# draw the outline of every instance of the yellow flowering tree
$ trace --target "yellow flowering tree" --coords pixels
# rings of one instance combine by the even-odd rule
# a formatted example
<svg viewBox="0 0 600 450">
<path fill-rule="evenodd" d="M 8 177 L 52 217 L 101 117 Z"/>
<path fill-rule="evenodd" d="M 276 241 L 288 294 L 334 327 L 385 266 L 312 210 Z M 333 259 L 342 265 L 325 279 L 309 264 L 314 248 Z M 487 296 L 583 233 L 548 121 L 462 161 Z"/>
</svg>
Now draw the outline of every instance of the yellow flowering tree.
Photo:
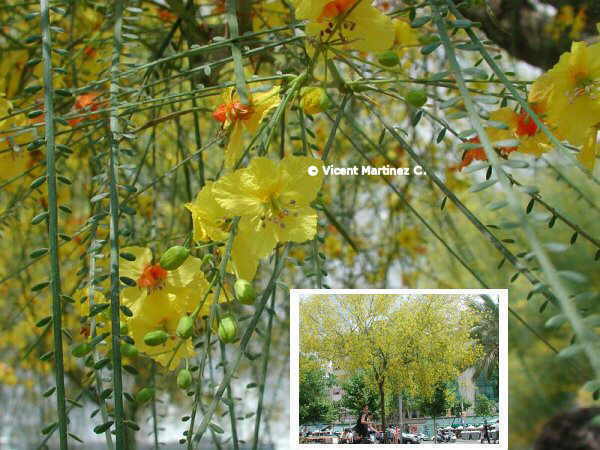
<svg viewBox="0 0 600 450">
<path fill-rule="evenodd" d="M 478 344 L 471 339 L 470 332 L 475 320 L 474 314 L 466 310 L 464 300 L 457 296 L 429 295 L 404 297 L 390 294 L 361 295 L 357 294 L 315 295 L 300 300 L 300 344 L 301 364 L 311 356 L 316 356 L 324 368 L 330 367 L 343 380 L 363 369 L 379 395 L 382 422 L 385 430 L 386 422 L 385 401 L 386 392 L 403 393 L 415 396 L 430 397 L 439 384 L 453 380 L 478 358 L 481 350 Z"/>
</svg>

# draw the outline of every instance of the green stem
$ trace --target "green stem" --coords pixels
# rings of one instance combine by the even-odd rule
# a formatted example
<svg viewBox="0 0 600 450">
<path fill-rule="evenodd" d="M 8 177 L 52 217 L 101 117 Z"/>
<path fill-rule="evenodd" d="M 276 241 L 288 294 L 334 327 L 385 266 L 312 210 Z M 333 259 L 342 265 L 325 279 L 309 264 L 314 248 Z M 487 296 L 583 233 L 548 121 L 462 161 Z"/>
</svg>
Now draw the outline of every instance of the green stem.
<svg viewBox="0 0 600 450">
<path fill-rule="evenodd" d="M 50 29 L 49 4 L 48 0 L 40 0 L 42 36 L 42 43 L 45 115 L 46 167 L 48 190 L 48 231 L 50 259 L 50 276 L 52 296 L 52 312 L 54 351 L 54 359 L 56 390 L 60 450 L 68 450 L 67 410 L 66 412 L 63 356 L 61 286 L 59 259 L 58 227 L 57 183 L 55 162 L 56 158 L 54 116 L 54 96 L 52 66 L 52 43 Z"/>
<path fill-rule="evenodd" d="M 118 161 L 120 132 L 119 120 L 116 114 L 118 87 L 116 79 L 119 72 L 119 67 L 122 44 L 122 24 L 123 0 L 116 0 L 114 11 L 114 45 L 111 68 L 110 100 L 111 104 L 110 127 L 110 153 L 108 173 L 110 208 L 110 280 L 111 288 L 110 292 L 111 308 L 112 355 L 114 416 L 116 449 L 120 450 L 125 449 L 125 438 L 121 356 L 120 345 L 120 291 L 119 268 L 119 210 L 117 162 Z"/>
<path fill-rule="evenodd" d="M 275 314 L 275 310 L 276 288 L 274 288 L 272 293 L 270 306 L 268 311 L 269 316 L 266 335 L 264 344 L 261 379 L 259 391 L 259 396 L 256 414 L 253 443 L 252 450 L 258 450 L 258 443 L 261 419 L 263 408 L 263 401 L 268 369 L 270 350 L 271 338 L 273 321 Z"/>
<path fill-rule="evenodd" d="M 230 45 L 231 53 L 233 57 L 236 87 L 241 103 L 245 105 L 250 105 L 250 97 L 244 74 L 243 59 L 242 54 L 237 41 L 239 35 L 237 13 L 237 0 L 227 0 L 227 9 L 226 18 L 229 30 L 229 36 L 231 40 Z"/>
<path fill-rule="evenodd" d="M 152 413 L 154 445 L 154 449 L 157 450 L 159 449 L 158 426 L 157 412 L 156 405 L 156 399 L 153 395 L 152 402 Z M 156 389 L 156 364 L 153 360 L 152 363 L 151 373 L 152 387 Z"/>
</svg>

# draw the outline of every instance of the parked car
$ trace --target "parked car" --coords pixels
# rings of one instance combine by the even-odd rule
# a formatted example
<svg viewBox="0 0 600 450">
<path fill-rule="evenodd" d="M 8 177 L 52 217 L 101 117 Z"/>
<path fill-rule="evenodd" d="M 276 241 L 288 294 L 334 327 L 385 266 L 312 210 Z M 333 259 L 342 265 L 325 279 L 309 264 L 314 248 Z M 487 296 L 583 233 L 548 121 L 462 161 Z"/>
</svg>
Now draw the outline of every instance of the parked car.
<svg viewBox="0 0 600 450">
<path fill-rule="evenodd" d="M 407 433 L 402 433 L 402 444 L 418 444 L 420 443 L 420 439 L 415 434 Z"/>
<path fill-rule="evenodd" d="M 423 433 L 420 433 L 416 435 L 421 441 L 427 441 L 431 440 L 431 437 Z"/>
</svg>

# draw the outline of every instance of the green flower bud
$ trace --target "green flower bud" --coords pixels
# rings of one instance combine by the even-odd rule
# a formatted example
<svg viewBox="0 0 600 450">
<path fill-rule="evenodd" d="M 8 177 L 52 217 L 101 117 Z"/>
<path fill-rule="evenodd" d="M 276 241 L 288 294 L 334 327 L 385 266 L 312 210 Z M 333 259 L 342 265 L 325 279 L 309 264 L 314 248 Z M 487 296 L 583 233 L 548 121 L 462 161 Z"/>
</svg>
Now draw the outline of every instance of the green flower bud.
<svg viewBox="0 0 600 450">
<path fill-rule="evenodd" d="M 149 346 L 157 346 L 163 344 L 168 340 L 169 336 L 165 331 L 161 330 L 158 330 L 147 333 L 144 337 L 144 343 Z"/>
<path fill-rule="evenodd" d="M 183 339 L 187 339 L 191 337 L 193 332 L 194 321 L 191 316 L 185 315 L 179 320 L 178 325 L 176 329 L 176 335 Z"/>
<path fill-rule="evenodd" d="M 185 247 L 181 246 L 173 246 L 163 253 L 160 259 L 159 263 L 162 268 L 166 270 L 174 270 L 180 267 L 185 261 L 189 255 L 189 249 Z"/>
<path fill-rule="evenodd" d="M 155 394 L 155 389 L 146 387 L 147 388 L 143 388 L 139 391 L 138 392 L 135 397 L 136 402 L 140 404 L 143 404 L 147 402 L 153 398 Z"/>
<path fill-rule="evenodd" d="M 220 340 L 224 343 L 231 343 L 235 341 L 237 337 L 238 330 L 238 326 L 237 321 L 234 316 L 230 315 L 226 315 L 221 318 L 218 327 L 218 335 Z"/>
<path fill-rule="evenodd" d="M 88 343 L 82 343 L 75 345 L 72 349 L 72 355 L 78 358 L 85 356 L 90 353 L 93 349 L 92 345 Z"/>
<path fill-rule="evenodd" d="M 388 67 L 392 67 L 399 64 L 399 58 L 397 53 L 391 50 L 389 50 L 384 52 L 377 55 L 378 62 L 382 65 Z"/>
<path fill-rule="evenodd" d="M 426 103 L 428 98 L 425 89 L 413 89 L 408 92 L 405 97 L 406 101 L 411 105 L 417 108 L 421 107 Z"/>
<path fill-rule="evenodd" d="M 127 357 L 135 357 L 137 356 L 139 352 L 137 348 L 135 346 L 125 342 L 121 342 L 120 346 L 121 354 Z"/>
<path fill-rule="evenodd" d="M 190 371 L 186 369 L 182 369 L 178 374 L 177 379 L 177 383 L 178 387 L 185 390 L 186 389 L 190 387 L 193 381 L 192 375 Z"/>
<path fill-rule="evenodd" d="M 234 288 L 235 294 L 238 300 L 243 304 L 250 305 L 254 303 L 256 297 L 256 293 L 251 283 L 247 281 L 242 279 L 238 279 L 235 283 Z"/>
</svg>

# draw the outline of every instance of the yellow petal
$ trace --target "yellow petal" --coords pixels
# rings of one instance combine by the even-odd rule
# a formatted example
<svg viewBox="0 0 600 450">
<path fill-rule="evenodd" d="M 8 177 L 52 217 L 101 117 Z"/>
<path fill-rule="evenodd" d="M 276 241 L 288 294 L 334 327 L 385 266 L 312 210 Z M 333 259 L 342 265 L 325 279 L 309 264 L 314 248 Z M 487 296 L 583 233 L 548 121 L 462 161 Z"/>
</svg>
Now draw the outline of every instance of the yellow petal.
<svg viewBox="0 0 600 450">
<path fill-rule="evenodd" d="M 253 158 L 248 168 L 238 170 L 219 179 L 212 188 L 217 203 L 232 216 L 257 215 L 261 213 L 262 202 L 267 200 L 270 194 L 280 188 L 282 181 L 275 162 L 263 157 Z"/>
<path fill-rule="evenodd" d="M 281 197 L 285 203 L 294 200 L 298 206 L 308 205 L 316 198 L 317 194 L 321 188 L 324 176 L 322 161 L 311 157 L 301 156 L 286 156 L 281 162 L 281 167 L 284 173 L 285 184 Z M 316 175 L 312 176 L 308 173 L 310 166 L 318 168 Z"/>
<path fill-rule="evenodd" d="M 232 168 L 237 162 L 243 154 L 243 126 L 242 121 L 235 121 L 232 125 L 227 146 L 225 150 L 225 164 L 226 168 Z"/>
<path fill-rule="evenodd" d="M 228 217 L 228 213 L 215 201 L 213 191 L 212 191 L 214 183 L 209 181 L 197 195 L 194 201 L 185 205 L 192 215 L 194 238 L 197 242 L 210 239 L 217 241 L 226 241 L 228 234 L 227 227 L 225 221 Z"/>
<path fill-rule="evenodd" d="M 594 168 L 597 151 L 597 137 L 598 129 L 594 129 L 589 132 L 584 143 L 583 147 L 578 156 L 579 161 L 587 168 L 591 170 Z"/>
<path fill-rule="evenodd" d="M 282 242 L 286 242 L 290 241 L 300 243 L 313 239 L 316 233 L 317 221 L 317 215 L 315 209 L 308 207 L 303 207 L 296 211 L 298 215 L 285 220 L 284 223 L 285 227 L 279 227 L 273 224 L 273 228 L 277 237 L 277 241 Z"/>
<path fill-rule="evenodd" d="M 121 249 L 121 253 L 128 253 L 133 255 L 137 258 L 133 261 L 130 261 L 120 258 L 119 269 L 119 275 L 127 277 L 137 281 L 141 275 L 145 267 L 152 263 L 152 252 L 149 248 L 133 246 L 134 247 L 128 247 Z"/>
</svg>

